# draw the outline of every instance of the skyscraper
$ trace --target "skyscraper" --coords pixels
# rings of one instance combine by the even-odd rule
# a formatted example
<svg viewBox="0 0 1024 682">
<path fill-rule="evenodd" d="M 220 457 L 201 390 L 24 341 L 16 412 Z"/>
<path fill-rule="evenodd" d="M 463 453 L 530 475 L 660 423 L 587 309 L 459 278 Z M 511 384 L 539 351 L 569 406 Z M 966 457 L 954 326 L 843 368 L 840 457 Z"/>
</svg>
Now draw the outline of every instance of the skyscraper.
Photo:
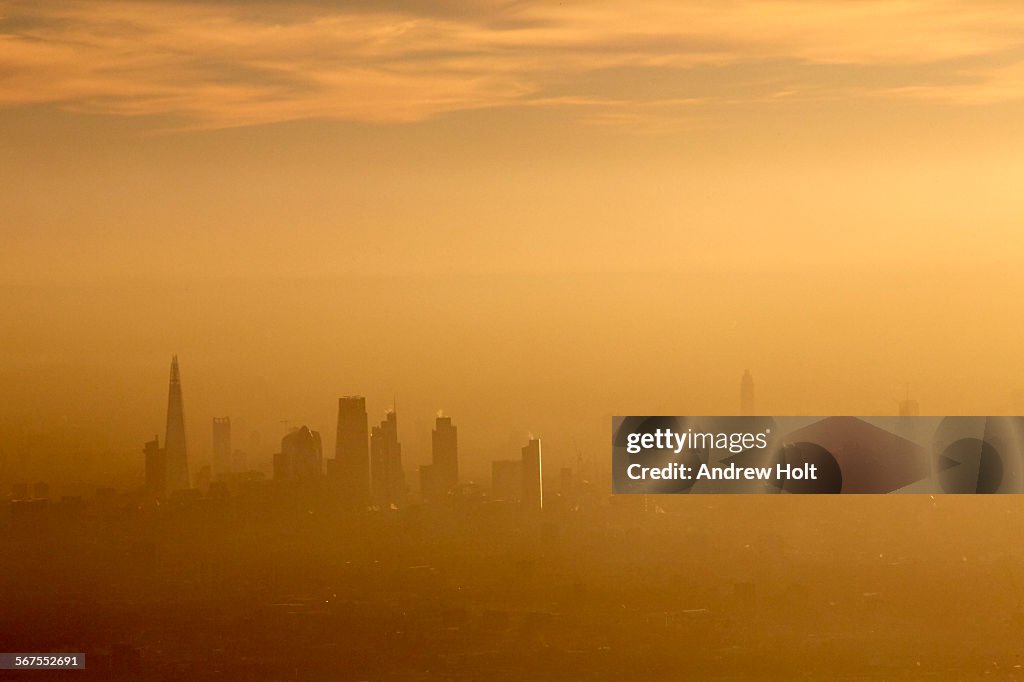
<svg viewBox="0 0 1024 682">
<path fill-rule="evenodd" d="M 521 451 L 522 457 L 522 489 L 521 502 L 526 510 L 539 510 L 543 508 L 543 488 L 541 443 L 539 439 L 531 438 L 528 443 Z"/>
<path fill-rule="evenodd" d="M 443 495 L 447 493 L 458 485 L 458 468 L 457 427 L 453 425 L 450 417 L 438 415 L 435 421 L 435 427 L 432 433 L 432 463 L 434 480 L 438 494 Z"/>
<path fill-rule="evenodd" d="M 219 418 L 214 417 L 212 424 L 212 467 L 214 476 L 231 472 L 232 468 L 231 422 L 229 417 Z"/>
<path fill-rule="evenodd" d="M 746 369 L 741 379 L 740 394 L 740 416 L 754 416 L 756 413 L 755 408 L 754 385 L 750 370 Z"/>
<path fill-rule="evenodd" d="M 405 502 L 407 491 L 401 456 L 401 445 L 398 440 L 396 411 L 392 410 L 387 413 L 385 420 L 378 426 L 373 427 L 370 437 L 371 482 L 373 503 L 381 509 L 402 506 Z"/>
<path fill-rule="evenodd" d="M 458 486 L 457 428 L 453 425 L 450 417 L 445 417 L 439 412 L 435 422 L 435 427 L 432 433 L 432 464 L 420 466 L 420 488 L 424 501 L 437 502 L 445 499 L 450 492 Z"/>
<path fill-rule="evenodd" d="M 283 480 L 291 479 L 305 481 L 313 480 L 321 475 L 323 466 L 321 438 L 319 432 L 310 430 L 306 425 L 292 430 L 281 441 L 281 452 L 274 455 L 274 479 Z"/>
<path fill-rule="evenodd" d="M 370 496 L 370 462 L 368 432 L 368 420 L 365 397 L 361 396 L 346 396 L 339 398 L 335 457 L 331 471 L 338 478 L 343 498 L 354 506 L 367 506 Z"/>
<path fill-rule="evenodd" d="M 166 488 L 166 454 L 164 449 L 160 448 L 158 435 L 153 440 L 146 443 L 143 450 L 145 459 L 145 487 L 148 494 L 161 498 L 165 495 Z"/>
<path fill-rule="evenodd" d="M 165 441 L 166 475 L 166 488 L 168 493 L 189 489 L 190 485 L 183 411 L 183 402 L 178 359 L 176 355 L 172 357 L 170 376 Z"/>
</svg>

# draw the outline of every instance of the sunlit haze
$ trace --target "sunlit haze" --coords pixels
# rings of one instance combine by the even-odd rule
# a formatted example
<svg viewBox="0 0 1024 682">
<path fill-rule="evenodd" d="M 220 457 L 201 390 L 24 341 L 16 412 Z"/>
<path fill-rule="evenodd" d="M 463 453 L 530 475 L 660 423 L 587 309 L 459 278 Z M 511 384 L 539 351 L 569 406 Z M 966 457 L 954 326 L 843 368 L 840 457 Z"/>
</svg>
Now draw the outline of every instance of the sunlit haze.
<svg viewBox="0 0 1024 682">
<path fill-rule="evenodd" d="M 309 423 L 332 441 L 337 396 L 365 393 L 373 420 L 398 400 L 409 462 L 426 461 L 433 413 L 443 408 L 461 424 L 467 472 L 483 475 L 491 458 L 516 451 L 526 432 L 542 434 L 555 461 L 602 454 L 612 413 L 734 412 L 739 375 L 749 366 L 758 378 L 760 407 L 778 413 L 890 413 L 909 385 L 927 413 L 1009 412 L 1024 377 L 1013 361 L 1024 340 L 1010 305 L 1024 290 L 1019 261 L 1024 173 L 1024 20 L 1012 2 L 804 2 L 482 3 L 226 2 L 0 2 L 0 221 L 2 449 L 46 448 L 35 433 L 67 428 L 82 450 L 119 454 L 138 468 L 138 444 L 162 428 L 168 358 L 181 357 L 188 435 L 198 462 L 209 456 L 209 418 L 226 413 L 260 435 L 265 462 L 289 427 Z"/>
</svg>

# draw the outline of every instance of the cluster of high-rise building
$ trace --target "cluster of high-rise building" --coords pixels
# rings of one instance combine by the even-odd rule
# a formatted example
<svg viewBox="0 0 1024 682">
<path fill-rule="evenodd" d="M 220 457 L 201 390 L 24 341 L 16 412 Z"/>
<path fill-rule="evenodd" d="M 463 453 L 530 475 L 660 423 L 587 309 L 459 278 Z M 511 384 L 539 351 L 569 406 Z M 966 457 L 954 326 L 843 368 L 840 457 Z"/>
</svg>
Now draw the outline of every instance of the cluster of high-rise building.
<svg viewBox="0 0 1024 682">
<path fill-rule="evenodd" d="M 399 509 L 407 504 L 409 495 L 398 432 L 397 411 L 393 406 L 378 425 L 370 428 L 365 397 L 354 395 L 339 398 L 335 452 L 333 459 L 324 460 L 321 434 L 305 426 L 291 429 L 282 439 L 280 451 L 273 455 L 273 478 L 278 481 L 299 483 L 325 479 L 353 509 Z M 191 488 L 185 438 L 184 415 L 179 364 L 176 356 L 172 359 L 165 442 L 161 449 L 158 437 L 145 444 L 145 487 L 153 496 L 162 497 Z M 540 440 L 531 437 L 518 460 L 493 462 L 493 494 L 496 499 L 520 503 L 527 509 L 543 508 L 543 482 Z M 458 431 L 451 418 L 438 413 L 432 434 L 431 463 L 420 466 L 420 492 L 424 502 L 439 502 L 457 490 L 459 484 Z M 213 477 L 223 477 L 239 471 L 238 464 L 244 454 L 232 449 L 230 417 L 217 417 L 213 419 L 211 468 Z"/>
<path fill-rule="evenodd" d="M 378 425 L 370 427 L 365 396 L 352 395 L 339 398 L 334 458 L 324 461 L 321 434 L 304 426 L 292 429 L 282 439 L 280 451 L 273 456 L 273 478 L 282 481 L 311 481 L 325 476 L 352 508 L 395 509 L 407 504 L 409 495 L 398 432 L 397 410 L 392 407 Z M 191 488 L 188 465 L 180 371 L 176 355 L 171 363 L 165 444 L 161 449 L 158 436 L 144 446 L 146 489 L 159 497 Z M 492 497 L 497 500 L 520 503 L 524 508 L 543 508 L 543 479 L 541 441 L 531 437 L 517 459 L 492 461 Z M 438 413 L 432 435 L 431 463 L 419 467 L 420 495 L 425 502 L 441 501 L 459 486 L 458 435 L 451 418 Z M 213 418 L 212 443 L 212 476 L 221 477 L 244 469 L 244 452 L 232 449 L 230 417 Z M 755 415 L 754 384 L 750 370 L 745 370 L 740 383 L 740 415 Z M 917 404 L 909 399 L 900 405 L 900 414 L 914 413 Z"/>
</svg>

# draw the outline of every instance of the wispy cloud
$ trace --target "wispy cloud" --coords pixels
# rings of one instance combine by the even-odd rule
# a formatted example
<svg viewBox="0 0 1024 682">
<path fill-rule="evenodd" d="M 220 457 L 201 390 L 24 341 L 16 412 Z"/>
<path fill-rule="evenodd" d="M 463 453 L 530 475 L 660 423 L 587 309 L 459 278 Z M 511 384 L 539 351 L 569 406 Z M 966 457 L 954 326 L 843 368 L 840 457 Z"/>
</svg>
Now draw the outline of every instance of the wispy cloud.
<svg viewBox="0 0 1024 682">
<path fill-rule="evenodd" d="M 224 127 L 313 118 L 389 123 L 415 121 L 450 112 L 501 106 L 539 106 L 566 109 L 584 121 L 616 125 L 652 121 L 656 125 L 688 116 L 698 104 L 812 95 L 825 90 L 856 96 L 916 97 L 959 103 L 987 103 L 1024 98 L 1024 13 L 1014 3 L 979 0 L 649 0 L 630 3 L 582 0 L 564 2 L 460 3 L 440 12 L 436 3 L 396 2 L 373 5 L 339 2 L 277 3 L 74 0 L 0 2 L 0 106 L 50 102 L 72 110 L 118 115 L 172 117 L 185 126 Z M 895 81 L 832 84 L 833 73 L 823 68 L 867 66 L 905 74 Z M 731 66 L 732 89 L 725 93 L 702 72 Z M 758 65 L 786 63 L 787 68 L 765 81 Z M 627 80 L 661 76 L 657 84 L 643 90 Z"/>
</svg>

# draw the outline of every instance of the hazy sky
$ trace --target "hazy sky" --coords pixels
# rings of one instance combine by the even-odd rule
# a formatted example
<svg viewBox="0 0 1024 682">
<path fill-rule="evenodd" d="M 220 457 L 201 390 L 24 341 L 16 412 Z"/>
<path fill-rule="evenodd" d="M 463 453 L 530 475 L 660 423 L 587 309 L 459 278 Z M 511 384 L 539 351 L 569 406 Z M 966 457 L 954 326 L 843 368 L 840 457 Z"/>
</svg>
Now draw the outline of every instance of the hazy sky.
<svg viewBox="0 0 1024 682">
<path fill-rule="evenodd" d="M 708 262 L 719 264 L 885 259 L 1005 261 L 1021 244 L 1024 168 L 1024 14 L 1015 1 L 613 2 L 89 2 L 0 2 L 0 212 L 8 237 L 0 260 L 6 278 L 104 276 L 128 274 L 341 274 L 355 272 L 675 269 Z"/>
<path fill-rule="evenodd" d="M 922 388 L 936 410 L 984 411 L 1005 405 L 1010 388 L 1024 383 L 1016 366 L 1023 335 L 1011 312 L 1023 289 L 1024 192 L 1024 12 L 1016 1 L 444 2 L 0 2 L 0 368 L 6 403 L 0 424 L 98 419 L 124 448 L 160 429 L 169 354 L 181 354 L 192 436 L 206 445 L 209 416 L 245 413 L 275 440 L 282 420 L 316 420 L 333 446 L 332 400 L 349 391 L 375 396 L 375 418 L 393 392 L 405 397 L 423 451 L 433 409 L 464 407 L 455 420 L 490 424 L 475 444 L 496 449 L 509 432 L 573 421 L 575 438 L 601 443 L 605 415 L 646 410 L 715 412 L 734 408 L 738 377 L 748 365 L 777 412 L 885 411 L 905 380 Z M 79 396 L 90 396 L 96 411 L 68 415 Z"/>
</svg>

